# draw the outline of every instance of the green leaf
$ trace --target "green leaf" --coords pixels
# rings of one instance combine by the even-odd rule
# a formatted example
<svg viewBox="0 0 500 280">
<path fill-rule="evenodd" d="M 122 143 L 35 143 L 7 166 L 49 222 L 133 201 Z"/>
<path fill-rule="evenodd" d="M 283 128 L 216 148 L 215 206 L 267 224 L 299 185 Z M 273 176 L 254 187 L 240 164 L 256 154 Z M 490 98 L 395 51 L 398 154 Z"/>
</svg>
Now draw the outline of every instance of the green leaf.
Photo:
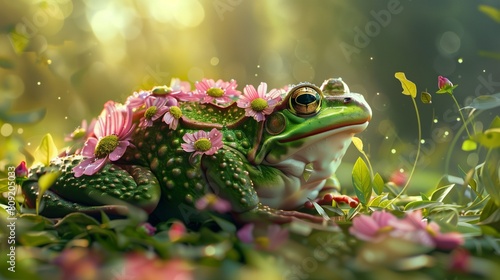
<svg viewBox="0 0 500 280">
<path fill-rule="evenodd" d="M 413 98 L 415 98 L 417 94 L 417 90 L 416 86 L 412 81 L 408 80 L 403 72 L 396 72 L 395 74 L 395 78 L 399 80 L 401 83 L 403 89 L 402 93 L 405 95 L 409 95 Z"/>
<path fill-rule="evenodd" d="M 374 176 L 372 183 L 373 185 L 373 189 L 375 192 L 375 193 L 379 195 L 382 194 L 385 184 L 383 179 L 379 173 L 376 173 Z"/>
<path fill-rule="evenodd" d="M 477 143 L 473 140 L 467 139 L 462 143 L 462 147 L 461 147 L 463 151 L 472 151 L 477 149 Z"/>
<path fill-rule="evenodd" d="M 355 163 L 352 172 L 352 180 L 355 192 L 357 196 L 361 203 L 366 205 L 370 199 L 372 193 L 370 173 L 368 168 L 366 164 L 360 156 Z"/>
<path fill-rule="evenodd" d="M 363 143 L 361 139 L 355 136 L 352 137 L 352 142 L 356 148 L 357 148 L 359 152 L 363 153 Z"/>
<path fill-rule="evenodd" d="M 495 149 L 491 149 L 486 156 L 485 161 L 480 174 L 480 179 L 483 184 L 485 189 L 490 195 L 492 201 L 498 206 L 500 206 L 500 160 L 500 148 Z"/>
<path fill-rule="evenodd" d="M 489 129 L 485 131 L 483 132 L 485 133 L 477 133 L 477 134 L 473 136 L 474 140 L 478 142 L 481 146 L 491 149 L 500 147 L 500 129 Z"/>
<path fill-rule="evenodd" d="M 315 208 L 315 209 L 318 213 L 319 214 L 326 220 L 330 220 L 330 218 L 323 208 L 316 202 L 314 201 L 312 201 L 312 203 Z"/>
<path fill-rule="evenodd" d="M 36 149 L 34 153 L 35 161 L 35 163 L 40 163 L 46 166 L 50 165 L 50 160 L 58 156 L 58 150 L 55 144 L 51 135 L 52 134 L 46 134 L 42 139 L 41 143 L 40 144 Z"/>
<path fill-rule="evenodd" d="M 383 193 L 385 194 L 381 194 L 373 198 L 368 204 L 368 206 L 372 207 L 376 207 L 380 206 L 381 202 L 387 199 L 387 194 Z"/>
<path fill-rule="evenodd" d="M 226 220 L 215 215 L 210 214 L 210 216 L 219 226 L 224 232 L 235 233 L 236 231 L 236 226 L 232 223 L 227 220 Z"/>
<path fill-rule="evenodd" d="M 39 208 L 43 195 L 53 184 L 58 178 L 61 174 L 61 172 L 59 171 L 54 171 L 52 172 L 48 172 L 42 175 L 38 180 L 39 189 L 38 190 L 38 195 L 36 201 L 36 212 L 38 215 L 39 211 Z"/>
<path fill-rule="evenodd" d="M 23 246 L 28 246 L 35 247 L 58 242 L 58 238 L 57 237 L 54 233 L 47 231 L 41 231 L 37 232 L 30 232 L 22 233 L 20 237 L 21 244 L 25 245 Z"/>
<path fill-rule="evenodd" d="M 404 208 L 404 211 L 408 211 L 413 210 L 427 208 L 431 208 L 438 205 L 442 205 L 443 204 L 442 202 L 434 201 L 411 201 L 413 202 L 409 202 Z"/>
<path fill-rule="evenodd" d="M 421 99 L 422 103 L 427 104 L 431 104 L 432 102 L 432 97 L 430 93 L 426 92 L 421 92 Z"/>
<path fill-rule="evenodd" d="M 434 201 L 442 202 L 450 193 L 455 186 L 455 184 L 451 184 L 437 189 L 431 194 L 431 200 Z"/>
<path fill-rule="evenodd" d="M 479 5 L 478 9 L 483 13 L 490 17 L 490 18 L 498 23 L 500 23 L 500 10 L 495 8 L 495 7 L 487 5 Z"/>
<path fill-rule="evenodd" d="M 462 109 L 469 109 L 486 110 L 498 107 L 500 106 L 500 93 L 495 93 L 497 94 L 489 95 L 485 95 L 479 96 L 473 99 L 473 101 L 467 106 Z"/>
</svg>

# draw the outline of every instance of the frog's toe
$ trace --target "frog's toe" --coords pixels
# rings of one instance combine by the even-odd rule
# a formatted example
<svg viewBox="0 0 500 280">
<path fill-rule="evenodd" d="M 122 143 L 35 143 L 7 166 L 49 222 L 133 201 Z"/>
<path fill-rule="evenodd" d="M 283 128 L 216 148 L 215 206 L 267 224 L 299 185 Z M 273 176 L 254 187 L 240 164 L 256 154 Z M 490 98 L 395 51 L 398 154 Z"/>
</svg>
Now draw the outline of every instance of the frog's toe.
<svg viewBox="0 0 500 280">
<path fill-rule="evenodd" d="M 89 176 L 85 175 L 77 178 L 71 170 L 83 159 L 79 157 L 69 157 L 55 160 L 49 167 L 40 167 L 31 171 L 31 176 L 21 186 L 26 199 L 26 206 L 34 209 L 39 190 L 39 178 L 45 173 L 56 170 L 62 173 L 43 195 L 39 207 L 39 213 L 49 217 L 60 217 L 72 212 L 84 212 L 90 214 L 98 213 L 102 211 L 114 215 L 118 214 L 125 215 L 131 206 L 143 209 L 149 214 L 155 209 L 160 199 L 161 191 L 158 181 L 149 169 L 134 165 L 120 165 L 108 163 L 96 174 Z"/>
</svg>

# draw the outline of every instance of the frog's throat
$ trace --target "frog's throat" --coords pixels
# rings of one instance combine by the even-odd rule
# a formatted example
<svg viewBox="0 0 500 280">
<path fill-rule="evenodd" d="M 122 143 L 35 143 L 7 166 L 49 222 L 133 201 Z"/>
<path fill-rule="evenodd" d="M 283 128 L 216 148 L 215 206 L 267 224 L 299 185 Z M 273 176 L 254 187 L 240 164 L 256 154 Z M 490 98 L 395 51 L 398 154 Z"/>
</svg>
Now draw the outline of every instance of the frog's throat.
<svg viewBox="0 0 500 280">
<path fill-rule="evenodd" d="M 341 128 L 334 131 L 329 131 L 311 136 L 308 140 L 306 145 L 295 148 L 289 148 L 287 153 L 278 157 L 269 152 L 261 164 L 273 167 L 280 170 L 283 185 L 270 188 L 262 188 L 256 187 L 261 202 L 272 207 L 277 207 L 280 209 L 293 209 L 302 205 L 309 199 L 313 199 L 317 197 L 320 191 L 325 185 L 328 179 L 333 175 L 340 164 L 343 156 L 351 142 L 353 135 L 364 130 L 368 124 L 368 122 L 360 124 Z"/>
</svg>

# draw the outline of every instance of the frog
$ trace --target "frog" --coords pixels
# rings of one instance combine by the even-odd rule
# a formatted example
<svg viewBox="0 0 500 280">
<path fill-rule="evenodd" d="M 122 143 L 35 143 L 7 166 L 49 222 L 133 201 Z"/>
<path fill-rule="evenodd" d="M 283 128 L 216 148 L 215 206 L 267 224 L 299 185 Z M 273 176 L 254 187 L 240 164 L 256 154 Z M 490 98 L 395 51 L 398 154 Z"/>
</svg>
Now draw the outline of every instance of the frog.
<svg viewBox="0 0 500 280">
<path fill-rule="evenodd" d="M 235 217 L 243 217 L 248 213 L 264 213 L 281 221 L 289 221 L 297 217 L 317 221 L 325 218 L 298 211 L 306 202 L 321 199 L 322 195 L 339 191 L 335 173 L 355 134 L 363 132 L 367 128 L 372 116 L 371 108 L 361 94 L 352 92 L 342 78 L 328 78 L 319 87 L 308 81 L 268 91 L 266 83 L 261 83 L 257 88 L 247 85 L 241 94 L 234 79 L 229 82 L 202 79 L 193 91 L 189 84 L 176 79 L 168 86 L 156 86 L 151 89 L 135 92 L 126 99 L 125 103 L 107 102 L 91 131 L 87 133 L 84 144 L 73 152 L 60 154 L 47 165 L 33 166 L 22 186 L 26 209 L 34 209 L 40 191 L 39 180 L 44 174 L 55 173 L 57 177 L 40 198 L 39 215 L 53 218 L 62 217 L 70 213 L 79 212 L 97 216 L 103 213 L 113 216 L 122 216 L 137 210 L 144 211 L 154 223 L 180 218 L 186 223 L 200 223 L 207 219 L 206 211 L 200 210 L 196 203 L 204 199 L 225 201 L 230 206 L 226 212 Z"/>
</svg>

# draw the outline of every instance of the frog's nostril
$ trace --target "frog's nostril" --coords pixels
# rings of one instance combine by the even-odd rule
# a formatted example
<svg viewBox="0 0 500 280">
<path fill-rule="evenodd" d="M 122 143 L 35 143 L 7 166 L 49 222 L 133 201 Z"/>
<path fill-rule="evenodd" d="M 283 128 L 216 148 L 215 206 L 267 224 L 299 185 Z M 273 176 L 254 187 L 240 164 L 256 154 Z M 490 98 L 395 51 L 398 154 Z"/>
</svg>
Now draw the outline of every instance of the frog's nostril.
<svg viewBox="0 0 500 280">
<path fill-rule="evenodd" d="M 353 99 L 349 97 L 345 97 L 347 98 L 344 98 L 343 103 L 346 104 L 350 103 L 352 100 Z"/>
</svg>

